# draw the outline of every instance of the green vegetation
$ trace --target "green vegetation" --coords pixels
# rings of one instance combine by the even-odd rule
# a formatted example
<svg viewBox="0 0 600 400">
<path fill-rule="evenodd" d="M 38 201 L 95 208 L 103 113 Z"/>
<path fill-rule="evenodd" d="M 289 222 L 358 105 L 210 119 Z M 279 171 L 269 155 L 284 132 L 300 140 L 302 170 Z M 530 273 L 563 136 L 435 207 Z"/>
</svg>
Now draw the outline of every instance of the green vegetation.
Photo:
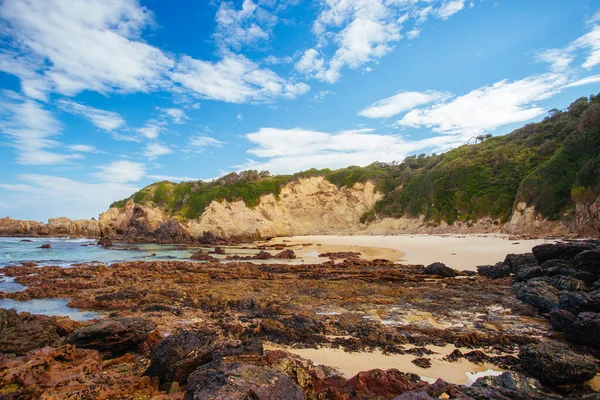
<svg viewBox="0 0 600 400">
<path fill-rule="evenodd" d="M 116 202 L 111 206 L 122 208 L 131 197 L 137 203 L 154 205 L 164 209 L 180 220 L 198 218 L 212 201 L 244 201 L 249 208 L 258 205 L 261 196 L 271 194 L 278 197 L 283 186 L 304 177 L 321 176 L 339 187 L 352 187 L 357 183 L 373 182 L 384 198 L 360 218 L 362 222 L 369 222 L 381 217 L 424 216 L 426 220 L 436 222 L 475 221 L 483 217 L 490 217 L 501 222 L 507 222 L 517 201 L 535 206 L 542 215 L 551 219 L 565 218 L 576 202 L 590 203 L 595 200 L 600 192 L 600 95 L 577 99 L 566 111 L 554 110 L 541 122 L 527 125 L 507 135 L 499 137 L 478 136 L 474 144 L 467 144 L 442 154 L 410 156 L 400 163 L 375 163 L 366 167 L 350 167 L 332 171 L 328 169 L 319 170 L 313 169 L 292 175 L 271 176 L 268 172 L 248 171 L 229 174 L 212 182 L 195 181 L 176 184 L 166 181 L 152 184 L 127 199 Z"/>
</svg>

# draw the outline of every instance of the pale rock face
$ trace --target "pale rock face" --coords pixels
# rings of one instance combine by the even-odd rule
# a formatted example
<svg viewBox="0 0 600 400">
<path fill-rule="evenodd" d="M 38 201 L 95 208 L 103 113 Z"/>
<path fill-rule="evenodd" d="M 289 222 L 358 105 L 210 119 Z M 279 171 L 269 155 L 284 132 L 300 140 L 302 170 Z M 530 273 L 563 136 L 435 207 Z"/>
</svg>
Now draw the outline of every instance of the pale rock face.
<svg viewBox="0 0 600 400">
<path fill-rule="evenodd" d="M 272 195 L 263 196 L 258 206 L 251 208 L 246 207 L 243 201 L 233 202 L 211 202 L 199 219 L 188 223 L 188 227 L 192 236 L 201 236 L 203 231 L 209 231 L 217 235 L 226 237 L 237 236 L 283 236 L 317 234 L 346 234 L 358 231 L 361 226 L 360 217 L 374 205 L 383 195 L 376 193 L 373 183 L 357 184 L 352 188 L 339 188 L 322 177 L 311 177 L 289 184 L 282 188 L 278 200 Z"/>
<path fill-rule="evenodd" d="M 4 218 L 0 219 L 0 235 L 34 236 L 38 235 L 45 236 L 62 236 L 85 237 L 95 237 L 100 236 L 101 230 L 101 222 L 94 220 L 71 220 L 65 217 L 51 218 L 47 224 L 35 221 L 27 221 L 13 220 L 9 218 Z"/>
<path fill-rule="evenodd" d="M 560 234 L 568 231 L 568 228 L 559 222 L 550 221 L 544 218 L 537 212 L 533 206 L 529 206 L 529 208 L 525 202 L 519 202 L 516 208 L 513 212 L 509 225 L 509 232 L 513 234 L 539 235 Z"/>
<path fill-rule="evenodd" d="M 600 235 L 600 196 L 598 196 L 595 201 L 589 204 L 576 204 L 575 217 L 573 223 L 576 226 L 572 227 L 579 232 L 589 235 L 596 236 Z"/>
</svg>

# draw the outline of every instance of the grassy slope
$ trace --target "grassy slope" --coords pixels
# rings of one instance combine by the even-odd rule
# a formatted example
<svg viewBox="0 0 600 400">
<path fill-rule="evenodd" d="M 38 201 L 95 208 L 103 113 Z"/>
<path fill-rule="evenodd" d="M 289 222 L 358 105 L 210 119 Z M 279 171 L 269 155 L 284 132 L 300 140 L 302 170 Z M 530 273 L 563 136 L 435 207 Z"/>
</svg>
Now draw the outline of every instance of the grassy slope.
<svg viewBox="0 0 600 400">
<path fill-rule="evenodd" d="M 136 203 L 146 203 L 161 207 L 179 219 L 197 219 L 213 200 L 242 201 L 249 207 L 257 206 L 261 196 L 267 194 L 278 196 L 282 187 L 286 184 L 304 177 L 322 176 L 339 187 L 351 187 L 358 182 L 372 181 L 385 197 L 363 216 L 363 223 L 379 217 L 423 216 L 434 222 L 474 221 L 483 217 L 491 217 L 503 223 L 508 220 L 517 201 L 524 201 L 550 219 L 567 218 L 576 201 L 589 202 L 596 198 L 600 192 L 600 96 L 578 99 L 565 111 L 555 110 L 540 123 L 530 124 L 505 136 L 489 138 L 481 144 L 461 146 L 441 155 L 407 157 L 402 163 L 383 164 L 375 163 L 364 168 L 350 167 L 338 170 L 311 170 L 291 175 L 272 176 L 254 171 L 230 174 L 212 182 L 155 183 L 131 196 Z M 112 204 L 117 207 L 123 207 L 128 199 Z"/>
</svg>

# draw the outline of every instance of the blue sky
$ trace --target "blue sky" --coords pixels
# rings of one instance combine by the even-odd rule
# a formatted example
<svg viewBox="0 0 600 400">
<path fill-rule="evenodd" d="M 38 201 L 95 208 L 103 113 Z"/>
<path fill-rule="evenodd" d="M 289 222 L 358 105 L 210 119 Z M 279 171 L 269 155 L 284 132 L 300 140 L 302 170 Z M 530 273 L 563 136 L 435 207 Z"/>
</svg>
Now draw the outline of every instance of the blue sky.
<svg viewBox="0 0 600 400">
<path fill-rule="evenodd" d="M 575 98 L 600 92 L 600 6 L 596 0 L 299 0 L 189 1 L 146 0 L 3 0 L 0 4 L 0 160 L 0 215 L 39 220 L 65 215 L 75 219 L 95 217 L 112 203 L 157 180 L 211 179 L 228 172 L 246 169 L 269 170 L 273 173 L 290 173 L 311 168 L 335 168 L 403 159 L 406 155 L 446 151 L 481 133 L 504 134 L 529 121 L 541 120 L 551 108 L 564 108 Z"/>
</svg>

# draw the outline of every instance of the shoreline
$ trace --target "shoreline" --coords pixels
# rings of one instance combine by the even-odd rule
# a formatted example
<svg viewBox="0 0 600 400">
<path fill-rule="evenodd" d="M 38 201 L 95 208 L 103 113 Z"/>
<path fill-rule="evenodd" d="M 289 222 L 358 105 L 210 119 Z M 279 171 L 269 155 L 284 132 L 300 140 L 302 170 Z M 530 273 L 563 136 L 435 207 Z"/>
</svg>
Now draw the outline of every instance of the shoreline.
<svg viewBox="0 0 600 400">
<path fill-rule="evenodd" d="M 324 250 L 331 246 L 360 247 L 373 249 L 379 248 L 403 253 L 401 258 L 391 260 L 405 264 L 426 265 L 436 262 L 441 262 L 454 269 L 475 271 L 477 266 L 484 265 L 491 265 L 504 260 L 507 254 L 514 254 L 529 253 L 533 247 L 540 244 L 556 242 L 560 239 L 538 239 L 510 240 L 510 236 L 493 234 L 442 234 L 438 235 L 418 234 L 401 234 L 397 235 L 354 235 L 350 236 L 336 235 L 317 235 L 274 238 L 270 242 L 292 245 L 307 243 L 318 245 Z"/>
</svg>

